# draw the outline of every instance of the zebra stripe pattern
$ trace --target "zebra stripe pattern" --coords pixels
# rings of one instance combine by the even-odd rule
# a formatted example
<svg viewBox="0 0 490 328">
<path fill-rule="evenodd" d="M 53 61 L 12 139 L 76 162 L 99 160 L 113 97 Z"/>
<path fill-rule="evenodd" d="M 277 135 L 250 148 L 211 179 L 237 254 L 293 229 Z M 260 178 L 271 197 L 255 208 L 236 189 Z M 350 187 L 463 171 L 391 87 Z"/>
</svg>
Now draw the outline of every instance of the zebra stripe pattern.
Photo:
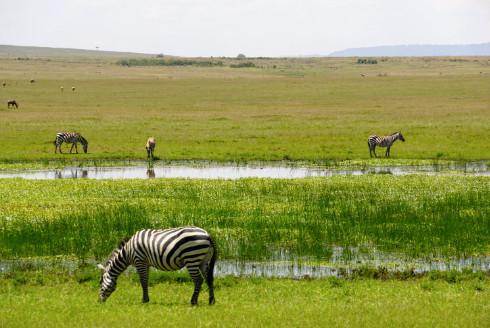
<svg viewBox="0 0 490 328">
<path fill-rule="evenodd" d="M 55 153 L 57 153 L 58 148 L 60 153 L 62 153 L 61 146 L 64 142 L 67 143 L 71 143 L 72 145 L 71 150 L 70 148 L 70 152 L 71 154 L 74 147 L 78 155 L 77 143 L 80 143 L 83 147 L 84 153 L 87 153 L 88 149 L 88 141 L 82 136 L 79 133 L 75 132 L 60 132 L 58 133 L 57 133 L 55 141 L 53 142 L 55 146 Z"/>
<path fill-rule="evenodd" d="M 373 152 L 375 157 L 377 157 L 375 150 L 376 146 L 383 147 L 387 147 L 385 155 L 387 157 L 391 156 L 390 155 L 390 149 L 394 142 L 399 139 L 404 142 L 406 141 L 401 133 L 402 132 L 396 132 L 391 135 L 387 136 L 381 136 L 373 135 L 368 138 L 368 144 L 371 158 Z"/>
<path fill-rule="evenodd" d="M 146 229 L 136 232 L 130 239 L 122 241 L 119 246 L 112 253 L 104 266 L 99 263 L 98 267 L 103 270 L 101 275 L 99 299 L 102 303 L 109 297 L 116 287 L 118 276 L 130 265 L 134 265 L 138 273 L 143 293 L 143 303 L 149 302 L 148 289 L 148 274 L 150 266 L 163 271 L 175 271 L 186 267 L 190 274 L 194 283 L 194 290 L 191 300 L 191 305 L 196 305 L 204 278 L 209 289 L 209 304 L 214 304 L 214 268 L 217 255 L 216 244 L 209 234 L 203 229 L 196 227 L 180 227 L 163 230 Z"/>
</svg>

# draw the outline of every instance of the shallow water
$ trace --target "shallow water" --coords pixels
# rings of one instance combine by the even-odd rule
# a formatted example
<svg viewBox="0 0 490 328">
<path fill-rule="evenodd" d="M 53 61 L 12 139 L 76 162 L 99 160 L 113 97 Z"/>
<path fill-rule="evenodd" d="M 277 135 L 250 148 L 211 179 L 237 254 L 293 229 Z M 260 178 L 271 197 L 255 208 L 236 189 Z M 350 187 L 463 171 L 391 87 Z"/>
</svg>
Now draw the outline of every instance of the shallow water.
<svg viewBox="0 0 490 328">
<path fill-rule="evenodd" d="M 339 247 L 333 247 L 329 260 L 320 260 L 306 257 L 294 259 L 290 258 L 286 252 L 282 252 L 269 261 L 217 260 L 215 271 L 216 277 L 233 276 L 239 276 L 278 278 L 317 278 L 351 276 L 355 270 L 363 268 L 378 269 L 382 268 L 389 272 L 403 272 L 409 270 L 417 274 L 434 271 L 455 271 L 470 270 L 474 272 L 490 272 L 490 256 L 479 256 L 456 258 L 409 258 L 401 254 L 393 254 L 381 252 L 371 248 L 368 253 L 360 252 L 358 248 L 354 247 L 348 249 L 349 256 L 345 257 L 346 249 Z M 80 262 L 72 258 L 28 258 L 30 259 L 8 260 L 0 261 L 0 273 L 27 270 L 52 270 L 57 268 L 73 273 L 79 266 Z M 85 264 L 93 265 L 95 271 L 97 262 L 93 260 L 86 260 Z M 130 267 L 128 272 L 135 272 L 134 268 Z"/>
<path fill-rule="evenodd" d="M 487 160 L 478 162 L 458 163 L 439 165 L 411 166 L 383 166 L 347 169 L 312 167 L 306 167 L 264 164 L 218 164 L 208 163 L 197 165 L 186 165 L 182 163 L 170 165 L 157 165 L 150 167 L 144 165 L 134 166 L 104 167 L 88 167 L 84 168 L 74 167 L 68 167 L 61 169 L 0 171 L 0 178 L 17 178 L 46 180 L 57 179 L 138 179 L 167 178 L 210 179 L 270 178 L 275 179 L 294 179 L 312 177 L 324 177 L 340 175 L 389 174 L 396 175 L 419 174 L 434 175 L 457 174 L 490 176 Z"/>
</svg>

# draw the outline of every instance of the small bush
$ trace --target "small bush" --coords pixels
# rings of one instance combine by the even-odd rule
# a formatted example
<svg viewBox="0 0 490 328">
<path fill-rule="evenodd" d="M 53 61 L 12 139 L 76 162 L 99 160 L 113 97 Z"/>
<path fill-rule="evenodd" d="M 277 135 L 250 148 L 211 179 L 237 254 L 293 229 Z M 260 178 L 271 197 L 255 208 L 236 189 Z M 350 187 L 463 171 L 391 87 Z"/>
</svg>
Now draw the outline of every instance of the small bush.
<svg viewBox="0 0 490 328">
<path fill-rule="evenodd" d="M 206 67 L 219 66 L 223 66 L 223 61 L 204 60 L 182 59 L 172 59 L 150 58 L 143 58 L 141 59 L 123 59 L 116 62 L 116 64 L 123 66 L 177 66 L 197 66 Z"/>
<path fill-rule="evenodd" d="M 230 67 L 233 68 L 245 68 L 256 67 L 256 66 L 253 62 L 247 61 L 248 62 L 243 62 L 235 64 L 231 64 Z"/>
<path fill-rule="evenodd" d="M 357 64 L 376 64 L 378 63 L 376 59 L 359 58 L 358 57 Z"/>
</svg>

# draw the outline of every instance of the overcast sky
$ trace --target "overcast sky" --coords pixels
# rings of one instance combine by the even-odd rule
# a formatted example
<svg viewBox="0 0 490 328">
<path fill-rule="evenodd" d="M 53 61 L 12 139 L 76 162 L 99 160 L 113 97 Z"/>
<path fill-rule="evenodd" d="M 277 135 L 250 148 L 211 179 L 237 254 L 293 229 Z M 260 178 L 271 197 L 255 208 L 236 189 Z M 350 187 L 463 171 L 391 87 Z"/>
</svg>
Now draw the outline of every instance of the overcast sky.
<svg viewBox="0 0 490 328">
<path fill-rule="evenodd" d="M 0 0 L 0 44 L 58 47 L 107 50 L 158 53 L 187 56 L 235 56 L 241 52 L 249 56 L 287 56 L 321 54 L 325 55 L 345 48 L 384 45 L 415 44 L 456 44 L 490 42 L 490 0 L 241 0 L 140 0 L 136 1 L 120 0 Z"/>
</svg>

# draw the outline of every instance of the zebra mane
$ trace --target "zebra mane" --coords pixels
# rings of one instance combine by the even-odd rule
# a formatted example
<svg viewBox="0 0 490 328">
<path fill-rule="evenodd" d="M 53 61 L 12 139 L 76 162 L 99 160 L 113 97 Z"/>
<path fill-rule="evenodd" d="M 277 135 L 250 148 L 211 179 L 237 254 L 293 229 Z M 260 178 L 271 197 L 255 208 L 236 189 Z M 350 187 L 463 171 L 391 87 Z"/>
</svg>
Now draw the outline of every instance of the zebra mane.
<svg viewBox="0 0 490 328">
<path fill-rule="evenodd" d="M 129 241 L 130 237 L 126 237 L 122 239 L 119 244 L 117 248 L 118 249 L 122 249 L 127 242 Z"/>
<path fill-rule="evenodd" d="M 108 258 L 106 262 L 106 266 L 109 264 L 110 260 L 114 258 L 118 253 L 125 245 L 129 240 L 130 238 L 128 237 L 126 237 L 122 239 L 117 247 L 113 250 L 111 254 Z"/>
</svg>

